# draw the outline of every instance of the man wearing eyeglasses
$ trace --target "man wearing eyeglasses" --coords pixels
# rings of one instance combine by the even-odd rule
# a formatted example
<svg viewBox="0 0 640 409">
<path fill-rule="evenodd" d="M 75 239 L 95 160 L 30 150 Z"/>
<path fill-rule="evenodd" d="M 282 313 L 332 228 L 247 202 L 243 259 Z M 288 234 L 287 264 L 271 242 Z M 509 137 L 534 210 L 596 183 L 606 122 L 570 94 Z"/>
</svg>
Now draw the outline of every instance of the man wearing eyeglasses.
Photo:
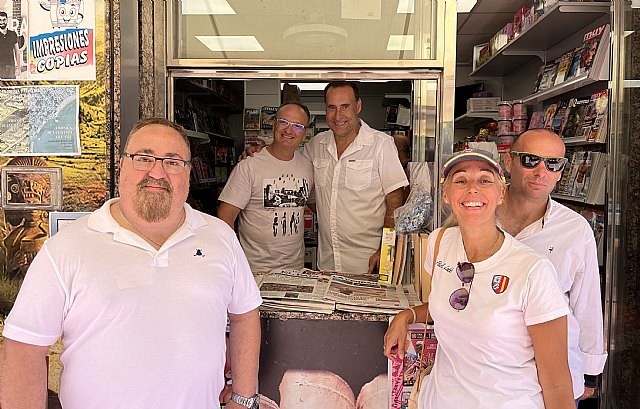
<svg viewBox="0 0 640 409">
<path fill-rule="evenodd" d="M 524 132 L 514 141 L 510 154 L 505 157 L 505 166 L 512 178 L 503 203 L 497 210 L 499 223 L 502 228 L 516 238 L 549 258 L 557 271 L 559 284 L 566 298 L 571 311 L 568 317 L 569 329 L 569 364 L 572 376 L 575 399 L 585 399 L 593 395 L 597 386 L 595 376 L 603 372 L 607 356 L 604 350 L 600 279 L 596 245 L 593 231 L 585 219 L 577 213 L 550 198 L 550 194 L 560 179 L 567 162 L 564 143 L 558 135 L 546 129 L 535 129 Z"/>
<path fill-rule="evenodd" d="M 276 268 L 293 269 L 302 269 L 304 264 L 304 227 L 298 223 L 304 219 L 304 209 L 313 185 L 313 171 L 311 163 L 303 156 L 297 150 L 306 133 L 310 118 L 308 107 L 295 103 L 281 105 L 277 112 L 273 130 L 273 143 L 254 155 L 238 163 L 234 169 L 219 198 L 218 217 L 234 228 L 235 219 L 239 217 L 239 238 L 253 272 L 269 271 Z"/>
<path fill-rule="evenodd" d="M 189 189 L 190 153 L 188 140 L 182 128 L 160 117 L 138 121 L 129 135 L 120 163 L 119 199 L 111 199 L 90 215 L 70 224 L 46 242 L 30 266 L 14 307 L 6 320 L 3 334 L 5 339 L 1 353 L 0 406 L 8 408 L 18 407 L 45 408 L 46 376 L 45 359 L 49 346 L 62 336 L 64 351 L 61 357 L 64 368 L 61 379 L 60 398 L 64 408 L 211 408 L 219 405 L 219 396 L 224 384 L 225 338 L 227 315 L 230 321 L 230 352 L 233 371 L 233 401 L 226 406 L 233 409 L 257 407 L 257 372 L 260 338 L 259 307 L 261 298 L 245 257 L 233 231 L 221 220 L 194 210 L 185 203 Z"/>
<path fill-rule="evenodd" d="M 318 248 L 318 267 L 322 269 L 356 273 L 373 272 L 380 259 L 380 247 L 383 227 L 394 227 L 393 211 L 403 204 L 403 187 L 409 185 L 403 169 L 392 137 L 370 127 L 358 117 L 363 107 L 357 84 L 347 81 L 335 81 L 328 84 L 324 91 L 326 120 L 330 130 L 317 135 L 304 147 L 304 155 L 312 161 L 314 168 L 315 196 L 319 227 Z"/>
</svg>

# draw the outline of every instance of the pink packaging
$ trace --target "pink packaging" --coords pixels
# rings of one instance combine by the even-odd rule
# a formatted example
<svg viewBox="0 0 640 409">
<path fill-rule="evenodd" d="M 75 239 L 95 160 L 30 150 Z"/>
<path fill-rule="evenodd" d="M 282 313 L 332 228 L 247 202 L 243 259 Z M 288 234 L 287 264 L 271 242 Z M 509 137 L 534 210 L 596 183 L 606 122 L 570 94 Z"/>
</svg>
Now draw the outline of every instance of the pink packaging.
<svg viewBox="0 0 640 409">
<path fill-rule="evenodd" d="M 513 107 L 511 103 L 506 101 L 502 101 L 498 103 L 498 111 L 499 119 L 511 119 L 513 116 Z"/>
<path fill-rule="evenodd" d="M 512 121 L 512 131 L 519 134 L 523 132 L 527 129 L 527 118 L 514 118 Z"/>
<path fill-rule="evenodd" d="M 499 136 L 497 145 L 498 151 L 500 153 L 506 153 L 510 151 L 511 147 L 516 135 L 513 133 L 507 133 Z"/>
<path fill-rule="evenodd" d="M 498 120 L 498 134 L 501 135 L 503 134 L 512 132 L 513 126 L 512 128 L 512 123 L 511 119 L 505 119 L 507 120 L 500 119 L 502 120 Z"/>
<path fill-rule="evenodd" d="M 522 100 L 517 100 L 513 101 L 513 117 L 518 118 L 526 117 L 527 115 L 527 107 Z"/>
</svg>

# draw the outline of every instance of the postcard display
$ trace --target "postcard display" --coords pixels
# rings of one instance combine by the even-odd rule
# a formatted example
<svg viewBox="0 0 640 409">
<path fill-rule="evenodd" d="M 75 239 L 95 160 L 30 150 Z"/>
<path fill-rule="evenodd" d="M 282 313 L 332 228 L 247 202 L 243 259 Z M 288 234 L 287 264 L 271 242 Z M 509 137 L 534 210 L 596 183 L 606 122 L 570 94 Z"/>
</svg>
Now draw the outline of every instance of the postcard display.
<svg viewBox="0 0 640 409">
<path fill-rule="evenodd" d="M 0 169 L 1 181 L 0 242 L 3 252 L 0 262 L 0 323 L 10 311 L 31 261 L 48 237 L 76 218 L 98 208 L 109 196 L 108 188 L 111 181 L 108 144 L 112 143 L 107 87 L 110 73 L 106 68 L 107 56 L 110 51 L 105 41 L 110 26 L 104 20 L 112 14 L 111 3 L 103 0 L 70 0 L 65 2 L 54 0 L 4 0 L 1 10 L 7 13 L 7 29 L 15 34 L 18 53 L 13 53 L 15 68 L 0 72 Z M 49 390 L 57 393 L 60 363 L 54 353 L 51 358 Z M 51 350 L 60 350 L 58 343 Z"/>
</svg>

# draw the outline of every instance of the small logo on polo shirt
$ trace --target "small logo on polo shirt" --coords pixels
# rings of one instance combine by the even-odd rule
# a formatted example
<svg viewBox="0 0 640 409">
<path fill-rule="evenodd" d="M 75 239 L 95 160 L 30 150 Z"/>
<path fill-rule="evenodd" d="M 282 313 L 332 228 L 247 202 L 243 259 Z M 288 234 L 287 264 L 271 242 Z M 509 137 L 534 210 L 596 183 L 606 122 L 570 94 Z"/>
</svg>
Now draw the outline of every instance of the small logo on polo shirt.
<svg viewBox="0 0 640 409">
<path fill-rule="evenodd" d="M 201 249 L 196 249 L 194 256 L 202 257 L 206 257 L 205 256 L 202 251 Z"/>
<path fill-rule="evenodd" d="M 509 277 L 502 275 L 494 275 L 494 276 L 492 280 L 492 290 L 497 294 L 501 294 L 505 292 L 508 286 L 509 281 Z"/>
<path fill-rule="evenodd" d="M 553 245 L 552 247 L 551 245 L 548 249 L 551 254 L 554 249 Z"/>
</svg>

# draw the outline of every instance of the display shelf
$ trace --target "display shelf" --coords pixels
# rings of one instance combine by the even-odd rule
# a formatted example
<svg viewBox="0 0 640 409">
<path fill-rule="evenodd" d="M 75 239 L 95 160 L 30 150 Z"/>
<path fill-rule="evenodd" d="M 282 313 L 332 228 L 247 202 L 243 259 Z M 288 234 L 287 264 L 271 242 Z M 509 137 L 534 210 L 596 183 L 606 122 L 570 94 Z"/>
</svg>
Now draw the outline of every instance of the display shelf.
<svg viewBox="0 0 640 409">
<path fill-rule="evenodd" d="M 592 78 L 588 75 L 592 73 L 588 73 L 575 77 L 571 78 L 559 84 L 544 90 L 528 96 L 520 98 L 524 103 L 532 103 L 541 102 L 549 99 L 589 85 L 601 80 L 605 80 L 608 78 Z"/>
<path fill-rule="evenodd" d="M 197 139 L 199 143 L 206 143 L 210 141 L 210 138 L 208 134 L 203 132 L 193 131 L 194 130 L 185 129 L 185 132 L 188 137 L 192 138 Z"/>
<path fill-rule="evenodd" d="M 201 100 L 204 99 L 207 104 L 214 106 L 220 109 L 224 109 L 233 113 L 242 113 L 243 108 L 240 104 L 224 95 L 222 95 L 216 90 L 200 83 L 192 79 L 181 79 L 180 81 L 176 81 L 175 84 L 176 90 L 188 94 L 193 98 Z"/>
<path fill-rule="evenodd" d="M 526 30 L 502 48 L 486 62 L 474 70 L 469 77 L 501 77 L 530 61 L 537 56 L 543 56 L 545 51 L 596 20 L 610 13 L 611 2 L 577 2 L 559 1 Z"/>
<path fill-rule="evenodd" d="M 498 120 L 498 112 L 496 111 L 494 112 L 478 112 L 466 113 L 456 118 L 455 119 L 455 126 L 461 128 L 466 128 L 472 126 L 474 126 L 489 120 Z"/>
<path fill-rule="evenodd" d="M 607 144 L 605 142 L 587 141 L 582 137 L 573 137 L 569 138 L 563 138 L 563 140 L 565 144 L 565 146 L 573 146 L 592 145 L 603 145 Z"/>
<path fill-rule="evenodd" d="M 600 207 L 604 207 L 604 204 L 602 204 L 590 203 L 586 201 L 586 198 L 559 194 L 555 193 L 551 193 L 551 197 L 556 200 L 561 201 L 567 201 L 575 203 L 578 203 L 598 208 Z"/>
</svg>

